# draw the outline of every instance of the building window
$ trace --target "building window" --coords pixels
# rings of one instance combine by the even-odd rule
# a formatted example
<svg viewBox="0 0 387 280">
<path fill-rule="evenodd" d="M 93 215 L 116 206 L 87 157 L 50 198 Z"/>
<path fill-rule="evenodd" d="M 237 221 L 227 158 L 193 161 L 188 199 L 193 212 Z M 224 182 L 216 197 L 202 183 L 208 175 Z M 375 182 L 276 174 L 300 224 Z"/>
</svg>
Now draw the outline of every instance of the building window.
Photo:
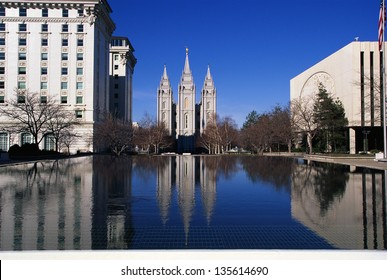
<svg viewBox="0 0 387 280">
<path fill-rule="evenodd" d="M 5 44 L 5 38 L 0 38 L 0 45 L 4 46 Z"/>
<path fill-rule="evenodd" d="M 62 32 L 68 32 L 69 31 L 69 27 L 68 24 L 63 24 L 62 27 Z"/>
<path fill-rule="evenodd" d="M 185 98 L 184 101 L 184 109 L 188 109 L 189 103 L 188 98 Z"/>
<path fill-rule="evenodd" d="M 4 81 L 0 81 L 0 89 L 4 89 L 5 87 L 5 82 Z"/>
<path fill-rule="evenodd" d="M 185 124 L 184 126 L 187 130 L 188 126 L 188 114 L 185 114 L 184 117 L 184 122 Z"/>
<path fill-rule="evenodd" d="M 19 38 L 19 46 L 26 46 L 27 42 L 27 39 L 25 38 Z"/>
<path fill-rule="evenodd" d="M 119 97 L 118 93 L 115 93 L 114 96 L 114 98 L 118 99 L 117 98 Z"/>
<path fill-rule="evenodd" d="M 67 104 L 67 96 L 61 96 L 61 104 Z"/>
<path fill-rule="evenodd" d="M 77 46 L 83 46 L 83 39 L 78 39 L 77 42 Z"/>
<path fill-rule="evenodd" d="M 48 46 L 48 39 L 44 38 L 41 40 L 41 45 L 44 46 Z"/>
<path fill-rule="evenodd" d="M 32 143 L 33 141 L 32 135 L 29 133 L 22 133 L 21 136 L 21 145 L 27 144 L 28 143 Z"/>
<path fill-rule="evenodd" d="M 5 53 L 4 52 L 0 52 L 0 60 L 5 60 Z"/>
<path fill-rule="evenodd" d="M 26 53 L 22 52 L 21 53 L 20 52 L 18 56 L 19 60 L 26 60 Z"/>
<path fill-rule="evenodd" d="M 48 60 L 48 53 L 41 53 L 41 60 Z"/>
<path fill-rule="evenodd" d="M 0 31 L 5 31 L 5 23 L 0 23 Z"/>
<path fill-rule="evenodd" d="M 41 96 L 40 98 L 40 102 L 44 104 L 48 103 L 47 102 L 47 96 Z"/>
<path fill-rule="evenodd" d="M 47 82 L 41 82 L 41 89 L 47 89 Z"/>
<path fill-rule="evenodd" d="M 82 118 L 83 116 L 83 112 L 80 110 L 76 110 L 75 112 L 76 118 Z"/>
<path fill-rule="evenodd" d="M 41 32 L 48 32 L 48 24 L 42 24 L 41 27 Z"/>
<path fill-rule="evenodd" d="M 20 95 L 20 93 L 17 97 L 17 103 L 25 103 L 25 96 L 24 95 Z"/>
<path fill-rule="evenodd" d="M 117 54 L 114 55 L 114 60 L 117 61 L 119 60 L 119 55 Z"/>
<path fill-rule="evenodd" d="M 0 103 L 4 103 L 5 102 L 4 97 L 3 95 L 0 95 Z"/>
<path fill-rule="evenodd" d="M 21 8 L 23 7 L 19 8 L 19 16 L 22 17 L 26 17 L 27 15 L 27 9 L 25 8 Z"/>
<path fill-rule="evenodd" d="M 77 53 L 77 61 L 82 61 L 83 59 L 83 53 Z"/>
<path fill-rule="evenodd" d="M 166 107 L 166 102 L 164 102 L 166 101 L 162 102 L 162 109 L 165 109 Z"/>
<path fill-rule="evenodd" d="M 48 17 L 48 9 L 42 9 L 42 17 Z"/>
<path fill-rule="evenodd" d="M 27 30 L 27 25 L 25 24 L 19 24 L 19 32 L 26 32 Z"/>
<path fill-rule="evenodd" d="M 8 151 L 8 133 L 6 133 L 2 132 L 1 134 L 0 132 L 0 151 Z"/>
<path fill-rule="evenodd" d="M 0 16 L 6 16 L 5 7 L 0 7 Z"/>
<path fill-rule="evenodd" d="M 83 102 L 83 96 L 77 96 L 76 99 L 76 104 L 82 104 Z"/>
<path fill-rule="evenodd" d="M 116 73 L 114 76 L 115 79 L 118 79 L 119 77 L 118 73 L 117 75 Z"/>
<path fill-rule="evenodd" d="M 76 85 L 76 89 L 78 90 L 82 90 L 83 88 L 83 82 L 77 82 Z"/>
<path fill-rule="evenodd" d="M 114 70 L 118 70 L 119 68 L 119 66 L 118 65 L 114 65 Z"/>
<path fill-rule="evenodd" d="M 62 69 L 61 67 L 61 74 L 64 75 L 68 75 L 68 68 L 67 67 L 63 67 Z"/>
<path fill-rule="evenodd" d="M 46 67 L 42 67 L 41 70 L 41 75 L 47 75 L 48 73 L 48 68 Z"/>
<path fill-rule="evenodd" d="M 114 84 L 114 88 L 117 89 L 119 88 L 119 85 L 118 84 Z"/>
<path fill-rule="evenodd" d="M 166 114 L 164 113 L 162 113 L 162 120 L 165 121 L 166 119 Z"/>
<path fill-rule="evenodd" d="M 62 9 L 62 17 L 68 17 L 69 16 L 69 12 L 68 9 Z"/>
<path fill-rule="evenodd" d="M 47 151 L 54 151 L 55 149 L 55 139 L 53 135 L 51 134 L 47 134 L 46 136 L 45 134 L 44 141 L 44 149 Z"/>
<path fill-rule="evenodd" d="M 61 82 L 61 89 L 64 90 L 68 89 L 68 83 L 66 82 Z"/>
<path fill-rule="evenodd" d="M 23 75 L 26 74 L 26 67 L 19 67 L 18 69 L 18 73 L 19 75 Z"/>
<path fill-rule="evenodd" d="M 0 75 L 5 74 L 5 67 L 0 67 Z"/>
<path fill-rule="evenodd" d="M 26 82 L 18 82 L 18 89 L 26 89 Z"/>
<path fill-rule="evenodd" d="M 61 56 L 62 60 L 63 60 L 67 61 L 68 59 L 68 53 L 62 53 Z"/>
<path fill-rule="evenodd" d="M 210 102 L 207 102 L 206 105 L 206 109 L 210 109 Z"/>
<path fill-rule="evenodd" d="M 62 39 L 62 46 L 68 46 L 68 39 Z"/>
<path fill-rule="evenodd" d="M 83 75 L 83 68 L 78 68 L 76 69 L 77 71 L 77 75 Z"/>
<path fill-rule="evenodd" d="M 84 14 L 84 10 L 82 9 L 78 9 L 78 16 L 83 16 Z"/>
<path fill-rule="evenodd" d="M 84 25 L 83 24 L 79 24 L 78 26 L 77 24 L 77 32 L 79 33 L 83 33 L 84 31 Z"/>
</svg>

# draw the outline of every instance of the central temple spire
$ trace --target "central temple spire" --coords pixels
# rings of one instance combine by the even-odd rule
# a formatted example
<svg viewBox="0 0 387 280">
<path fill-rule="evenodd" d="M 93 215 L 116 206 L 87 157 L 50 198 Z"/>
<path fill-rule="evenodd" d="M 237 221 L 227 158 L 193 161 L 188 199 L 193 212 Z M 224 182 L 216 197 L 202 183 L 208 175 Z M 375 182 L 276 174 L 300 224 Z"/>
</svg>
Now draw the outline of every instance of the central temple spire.
<svg viewBox="0 0 387 280">
<path fill-rule="evenodd" d="M 189 50 L 190 49 L 186 48 L 186 56 L 184 69 L 184 73 L 187 74 L 191 73 L 189 62 L 188 54 Z"/>
</svg>

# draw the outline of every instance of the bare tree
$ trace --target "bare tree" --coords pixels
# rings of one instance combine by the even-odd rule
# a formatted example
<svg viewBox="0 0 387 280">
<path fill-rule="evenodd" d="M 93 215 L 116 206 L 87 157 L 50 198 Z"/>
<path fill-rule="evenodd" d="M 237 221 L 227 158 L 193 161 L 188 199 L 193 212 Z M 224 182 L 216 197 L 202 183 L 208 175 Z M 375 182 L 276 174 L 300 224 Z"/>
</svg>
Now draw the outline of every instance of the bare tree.
<svg viewBox="0 0 387 280">
<path fill-rule="evenodd" d="M 107 148 L 117 156 L 119 156 L 125 151 L 131 147 L 132 143 L 133 132 L 131 124 L 123 120 L 118 118 L 110 113 L 105 112 L 102 117 L 102 122 L 97 123 L 95 133 L 96 144 L 98 145 L 100 149 L 105 149 Z"/>
<path fill-rule="evenodd" d="M 272 124 L 272 128 L 274 136 L 274 140 L 278 146 L 281 144 L 287 145 L 288 149 L 288 152 L 291 152 L 292 142 L 294 137 L 292 128 L 291 123 L 291 117 L 290 110 L 289 106 L 283 107 L 279 106 L 275 106 L 271 113 Z M 278 150 L 279 152 L 279 147 Z"/>
<path fill-rule="evenodd" d="M 58 152 L 62 143 L 67 147 L 69 153 L 69 144 L 73 142 L 74 139 L 75 141 L 76 135 L 73 131 L 76 125 L 80 124 L 75 115 L 73 111 L 67 110 L 57 110 L 52 113 L 52 117 L 47 121 L 47 127 L 49 132 L 53 136 L 55 143 L 55 150 Z"/>
<path fill-rule="evenodd" d="M 163 149 L 171 147 L 173 145 L 173 141 L 172 136 L 170 136 L 164 122 L 160 122 L 150 127 L 153 141 L 152 145 L 154 146 L 154 150 L 157 155 L 160 151 L 160 149 Z"/>
<path fill-rule="evenodd" d="M 231 149 L 232 144 L 236 143 L 238 139 L 238 132 L 236 122 L 229 116 L 222 118 L 216 115 L 210 118 L 202 134 L 199 139 L 198 144 L 203 148 L 207 149 L 209 154 L 217 154 L 226 152 Z"/>
<path fill-rule="evenodd" d="M 318 131 L 318 127 L 314 119 L 314 105 L 315 101 L 313 96 L 306 96 L 298 98 L 291 100 L 291 108 L 292 122 L 294 126 L 294 131 L 298 133 L 306 133 L 307 137 L 307 142 L 310 155 L 313 151 L 313 139 L 316 135 Z"/>
<path fill-rule="evenodd" d="M 219 141 L 220 137 L 216 119 L 216 116 L 213 116 L 213 117 L 209 119 L 205 128 L 202 134 L 199 138 L 198 142 L 200 147 L 207 149 L 209 154 L 215 154 L 219 153 L 220 149 L 219 148 Z"/>
<path fill-rule="evenodd" d="M 11 132 L 29 132 L 32 136 L 34 140 L 34 143 L 39 144 L 47 133 L 50 132 L 49 128 L 47 124 L 53 118 L 54 112 L 60 110 L 59 106 L 52 97 L 49 96 L 45 99 L 41 99 L 40 94 L 35 92 L 31 92 L 27 90 L 15 90 L 16 92 L 15 96 L 10 100 L 6 102 L 6 106 L 0 106 L 0 114 L 6 117 L 8 125 L 4 127 Z"/>
</svg>

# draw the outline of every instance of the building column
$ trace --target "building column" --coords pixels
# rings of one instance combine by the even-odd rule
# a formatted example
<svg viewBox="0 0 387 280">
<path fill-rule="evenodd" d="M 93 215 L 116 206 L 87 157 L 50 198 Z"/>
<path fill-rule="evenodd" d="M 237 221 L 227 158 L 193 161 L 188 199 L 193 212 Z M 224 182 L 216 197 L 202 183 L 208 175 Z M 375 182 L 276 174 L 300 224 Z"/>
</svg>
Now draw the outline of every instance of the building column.
<svg viewBox="0 0 387 280">
<path fill-rule="evenodd" d="M 356 154 L 356 133 L 355 129 L 351 128 L 349 128 L 349 148 L 350 154 Z"/>
</svg>

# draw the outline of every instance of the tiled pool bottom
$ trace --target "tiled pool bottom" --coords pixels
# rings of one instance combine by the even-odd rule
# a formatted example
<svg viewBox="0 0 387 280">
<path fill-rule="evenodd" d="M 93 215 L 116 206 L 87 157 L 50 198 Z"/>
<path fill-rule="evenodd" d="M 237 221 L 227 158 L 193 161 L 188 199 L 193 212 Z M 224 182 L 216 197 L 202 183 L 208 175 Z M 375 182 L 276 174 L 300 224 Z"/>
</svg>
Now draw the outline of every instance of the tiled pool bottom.
<svg viewBox="0 0 387 280">
<path fill-rule="evenodd" d="M 300 225 L 300 226 L 221 226 L 214 227 L 210 226 L 191 226 L 187 232 L 181 227 L 176 226 L 154 227 L 150 226 L 137 228 L 127 234 L 123 242 L 115 243 L 110 240 L 103 233 L 107 230 L 101 229 L 101 234 L 98 234 L 99 229 L 94 229 L 93 249 L 179 249 L 335 249 L 335 247 L 322 238 Z"/>
</svg>

